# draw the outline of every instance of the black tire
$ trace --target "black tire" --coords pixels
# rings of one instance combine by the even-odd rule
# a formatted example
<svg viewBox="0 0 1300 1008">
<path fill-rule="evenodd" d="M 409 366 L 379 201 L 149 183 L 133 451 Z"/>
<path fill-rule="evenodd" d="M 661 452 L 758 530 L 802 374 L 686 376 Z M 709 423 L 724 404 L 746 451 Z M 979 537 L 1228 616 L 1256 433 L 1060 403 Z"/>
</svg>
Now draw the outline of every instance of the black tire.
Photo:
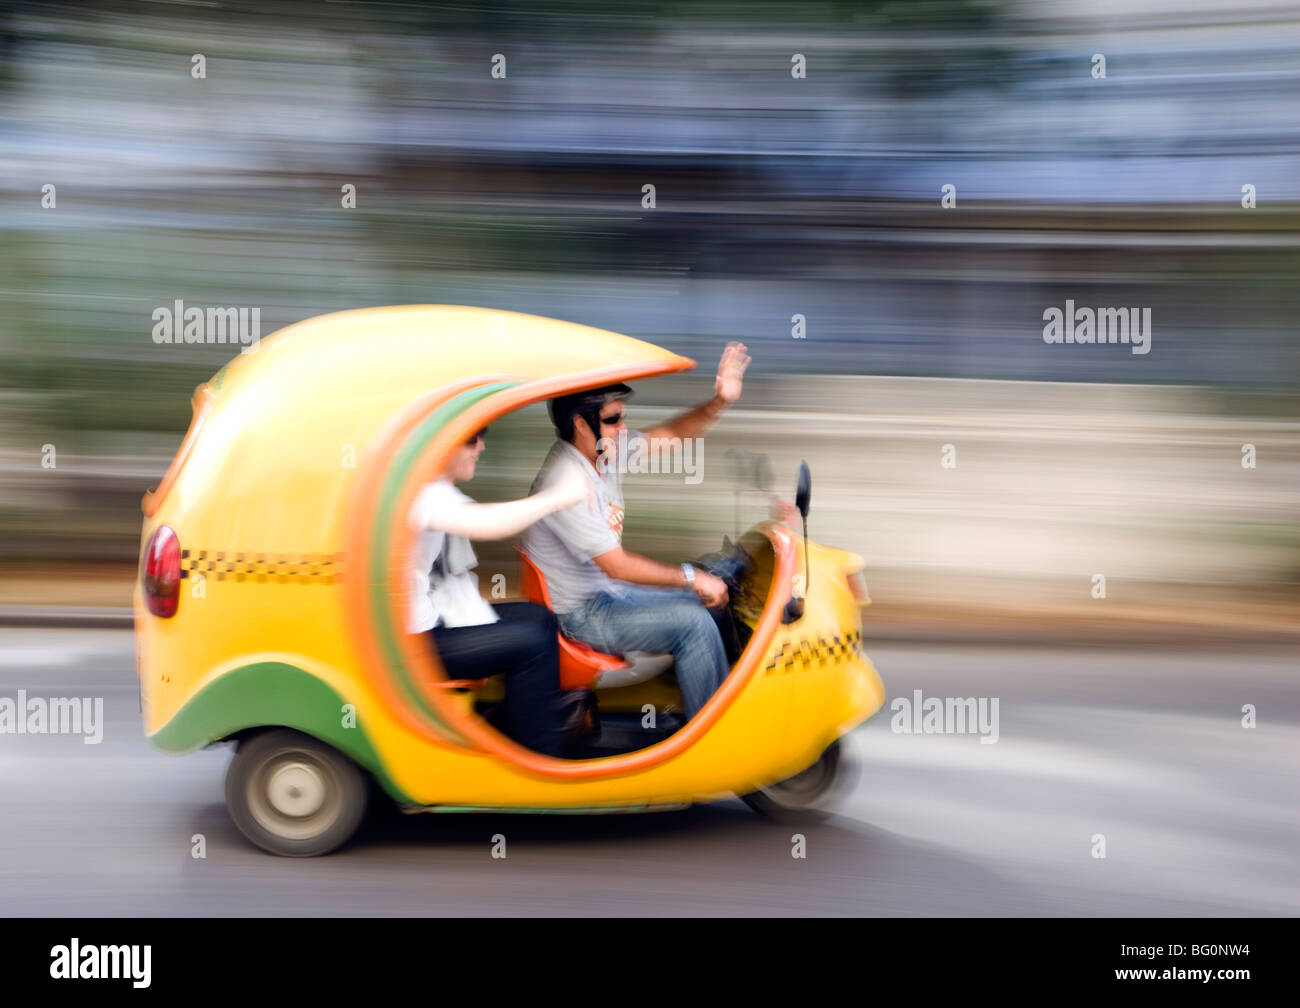
<svg viewBox="0 0 1300 1008">
<path fill-rule="evenodd" d="M 259 733 L 241 742 L 227 773 L 225 788 L 227 808 L 235 824 L 252 843 L 280 856 L 305 857 L 322 855 L 337 849 L 351 838 L 364 817 L 368 795 L 367 778 L 353 762 L 328 745 L 302 733 L 287 729 L 275 729 Z"/>
<path fill-rule="evenodd" d="M 792 777 L 741 796 L 748 805 L 766 819 L 782 824 L 797 825 L 820 821 L 830 814 L 831 807 L 851 782 L 851 762 L 842 757 L 842 747 L 838 739 L 808 768 Z"/>
</svg>

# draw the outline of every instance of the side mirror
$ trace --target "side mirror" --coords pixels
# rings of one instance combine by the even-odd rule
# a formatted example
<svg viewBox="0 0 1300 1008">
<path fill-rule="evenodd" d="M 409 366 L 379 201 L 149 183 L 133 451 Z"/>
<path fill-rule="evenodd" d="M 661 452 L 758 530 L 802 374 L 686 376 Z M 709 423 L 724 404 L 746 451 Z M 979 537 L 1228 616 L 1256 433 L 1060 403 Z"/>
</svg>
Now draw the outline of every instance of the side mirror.
<svg viewBox="0 0 1300 1008">
<path fill-rule="evenodd" d="M 770 457 L 765 453 L 755 453 L 734 449 L 728 449 L 726 454 L 731 474 L 738 490 L 756 490 L 770 493 L 773 481 L 773 467 Z"/>
<path fill-rule="evenodd" d="M 809 512 L 811 491 L 811 476 L 808 464 L 804 460 L 800 466 L 797 483 L 795 504 L 802 517 L 806 521 Z"/>
<path fill-rule="evenodd" d="M 741 535 L 740 514 L 742 497 L 746 493 L 756 491 L 770 495 L 773 483 L 773 467 L 770 457 L 765 453 L 755 453 L 732 448 L 727 450 L 726 457 L 730 474 L 734 482 L 733 501 L 735 526 L 734 530 L 737 538 Z"/>
</svg>

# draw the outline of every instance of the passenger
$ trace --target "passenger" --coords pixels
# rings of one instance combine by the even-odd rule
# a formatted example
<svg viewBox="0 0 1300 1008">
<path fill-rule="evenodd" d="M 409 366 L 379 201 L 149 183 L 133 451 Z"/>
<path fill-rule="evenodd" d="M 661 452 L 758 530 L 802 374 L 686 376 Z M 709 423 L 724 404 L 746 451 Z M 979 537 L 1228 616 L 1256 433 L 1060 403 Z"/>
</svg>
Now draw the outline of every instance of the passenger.
<svg viewBox="0 0 1300 1008">
<path fill-rule="evenodd" d="M 750 362 L 744 344 L 730 343 L 721 357 L 713 399 L 657 427 L 641 432 L 626 430 L 624 404 L 632 389 L 622 384 L 556 398 L 548 405 L 558 438 L 533 484 L 533 492 L 560 485 L 576 461 L 595 494 L 597 508 L 582 502 L 537 521 L 524 535 L 524 549 L 544 574 L 560 626 L 572 637 L 604 652 L 669 652 L 673 655 L 687 718 L 695 716 L 722 683 L 729 671 L 722 637 L 706 607 L 721 607 L 727 603 L 727 587 L 721 579 L 686 563 L 676 566 L 622 550 L 624 509 L 617 449 L 637 438 L 687 438 L 701 436 L 741 394 L 743 373 Z"/>
<path fill-rule="evenodd" d="M 565 469 L 545 491 L 514 502 L 477 504 L 453 485 L 471 479 L 485 444 L 486 428 L 454 452 L 442 477 L 422 488 L 413 503 L 407 520 L 417 534 L 409 577 L 413 603 L 408 632 L 429 634 L 449 679 L 476 679 L 505 674 L 504 732 L 521 745 L 548 756 L 561 755 L 558 631 L 555 617 L 543 606 L 527 602 L 487 603 L 480 595 L 474 569 L 478 562 L 469 540 L 499 540 L 514 535 L 545 516 L 578 504 L 590 495 L 588 482 L 575 466 Z"/>
</svg>

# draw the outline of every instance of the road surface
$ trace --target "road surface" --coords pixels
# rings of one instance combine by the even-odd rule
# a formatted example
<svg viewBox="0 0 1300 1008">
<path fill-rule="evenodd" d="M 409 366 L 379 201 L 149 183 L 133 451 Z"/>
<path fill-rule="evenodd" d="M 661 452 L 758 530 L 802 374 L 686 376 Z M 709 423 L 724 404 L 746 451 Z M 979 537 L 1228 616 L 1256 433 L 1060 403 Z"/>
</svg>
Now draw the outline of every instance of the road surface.
<svg viewBox="0 0 1300 1008">
<path fill-rule="evenodd" d="M 973 735 L 892 732 L 889 708 L 849 739 L 861 772 L 832 819 L 800 830 L 765 823 L 737 800 L 675 813 L 596 817 L 372 813 L 355 842 L 334 856 L 310 860 L 278 859 L 250 847 L 227 818 L 222 792 L 228 747 L 176 757 L 154 751 L 141 735 L 131 633 L 123 630 L 0 629 L 0 699 L 18 694 L 104 698 L 104 739 L 91 746 L 78 736 L 0 734 L 0 914 L 45 916 L 400 915 L 1300 915 L 1300 699 L 1295 652 L 1275 649 L 1170 650 L 884 644 L 870 649 L 891 696 L 998 698 L 998 740 L 990 745 Z M 492 858 L 492 835 L 506 836 L 506 858 Z M 804 833 L 806 858 L 792 858 L 794 832 Z M 1245 704 L 1255 705 L 1255 728 L 1242 726 Z M 196 833 L 203 835 L 207 857 L 192 857 Z"/>
</svg>

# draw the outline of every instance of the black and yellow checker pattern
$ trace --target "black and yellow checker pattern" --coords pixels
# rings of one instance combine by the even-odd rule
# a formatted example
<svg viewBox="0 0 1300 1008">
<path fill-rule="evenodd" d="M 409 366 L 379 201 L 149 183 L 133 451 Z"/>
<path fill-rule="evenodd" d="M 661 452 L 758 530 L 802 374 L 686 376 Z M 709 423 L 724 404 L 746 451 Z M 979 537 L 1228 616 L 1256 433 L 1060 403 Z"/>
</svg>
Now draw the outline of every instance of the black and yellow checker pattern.
<svg viewBox="0 0 1300 1008">
<path fill-rule="evenodd" d="M 826 668 L 846 661 L 862 652 L 862 636 L 860 630 L 843 635 L 805 637 L 784 642 L 769 661 L 763 675 L 785 674 Z"/>
<path fill-rule="evenodd" d="M 183 549 L 181 557 L 181 578 L 187 578 L 200 573 L 206 580 L 288 584 L 330 585 L 342 580 L 342 556 L 335 554 L 280 554 L 243 551 L 216 551 Z"/>
</svg>

